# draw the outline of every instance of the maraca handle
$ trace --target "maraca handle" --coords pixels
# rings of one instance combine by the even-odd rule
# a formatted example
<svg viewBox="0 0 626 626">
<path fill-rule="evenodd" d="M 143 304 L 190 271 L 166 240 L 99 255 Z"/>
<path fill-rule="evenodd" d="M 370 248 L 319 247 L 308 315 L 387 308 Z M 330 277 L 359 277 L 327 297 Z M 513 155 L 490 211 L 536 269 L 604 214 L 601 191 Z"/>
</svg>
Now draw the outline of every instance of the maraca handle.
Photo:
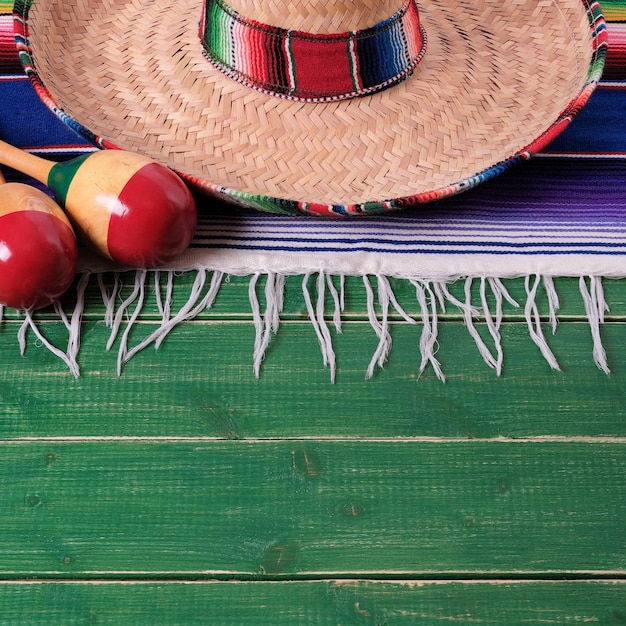
<svg viewBox="0 0 626 626">
<path fill-rule="evenodd" d="M 55 163 L 41 158 L 24 151 L 0 140 L 0 163 L 28 175 L 42 183 L 47 184 L 49 173 Z"/>
</svg>

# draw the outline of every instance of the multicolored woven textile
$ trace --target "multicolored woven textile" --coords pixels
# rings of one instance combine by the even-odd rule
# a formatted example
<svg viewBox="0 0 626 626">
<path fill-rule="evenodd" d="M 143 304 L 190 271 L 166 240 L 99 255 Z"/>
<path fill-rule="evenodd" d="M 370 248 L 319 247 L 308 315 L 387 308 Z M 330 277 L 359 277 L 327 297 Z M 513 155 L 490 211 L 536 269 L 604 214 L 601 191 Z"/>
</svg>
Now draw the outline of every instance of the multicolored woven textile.
<svg viewBox="0 0 626 626">
<path fill-rule="evenodd" d="M 271 168 L 268 164 L 275 154 L 294 154 L 294 146 L 300 146 L 304 157 L 275 163 L 271 176 L 272 180 L 286 182 L 292 176 L 285 177 L 287 171 L 308 161 L 311 148 L 301 143 L 297 136 L 289 137 L 276 118 L 255 115 L 258 111 L 255 105 L 253 117 L 257 121 L 249 128 L 234 129 L 241 117 L 238 113 L 229 122 L 226 118 L 236 109 L 228 105 L 222 113 L 225 117 L 223 123 L 229 126 L 231 132 L 225 132 L 220 124 L 214 126 L 216 136 L 206 144 L 207 133 L 193 134 L 192 128 L 198 129 L 197 120 L 204 117 L 205 112 L 199 109 L 186 123 L 192 126 L 181 133 L 188 139 L 195 142 L 195 150 L 190 150 L 188 144 L 168 147 L 162 154 L 162 139 L 158 140 L 156 153 L 149 149 L 145 139 L 138 145 L 125 142 L 125 148 L 134 145 L 134 151 L 144 151 L 155 159 L 165 159 L 173 167 L 181 167 L 176 162 L 172 162 L 166 155 L 170 153 L 180 154 L 181 150 L 186 152 L 186 162 L 194 155 L 200 154 L 214 158 L 221 154 L 220 166 L 228 164 L 223 178 L 206 179 L 207 171 L 203 166 L 193 172 L 186 163 L 182 175 L 197 188 L 204 189 L 214 197 L 256 209 L 284 215 L 298 215 L 303 214 L 321 217 L 373 214 L 404 208 L 441 199 L 474 187 L 497 176 L 541 151 L 550 142 L 563 131 L 586 103 L 600 80 L 606 56 L 608 38 L 605 20 L 598 0 L 575 0 L 579 10 L 585 10 L 587 25 L 591 35 L 591 56 L 585 64 L 576 82 L 577 93 L 567 90 L 567 98 L 549 120 L 542 120 L 541 129 L 537 129 L 538 135 L 525 136 L 524 143 L 516 145 L 516 151 L 495 154 L 479 169 L 472 167 L 452 181 L 445 173 L 444 180 L 419 191 L 411 186 L 405 188 L 409 192 L 398 196 L 398 188 L 404 171 L 408 179 L 416 182 L 421 180 L 422 173 L 412 168 L 415 148 L 420 142 L 414 135 L 420 124 L 422 109 L 427 113 L 422 122 L 426 121 L 431 130 L 420 130 L 429 133 L 424 149 L 431 139 L 444 141 L 427 160 L 434 167 L 438 157 L 448 152 L 446 141 L 455 143 L 454 133 L 447 139 L 440 137 L 439 130 L 447 125 L 437 123 L 438 115 L 442 115 L 447 119 L 448 113 L 430 111 L 424 99 L 412 116 L 405 118 L 389 110 L 385 113 L 375 104 L 361 126 L 355 116 L 352 121 L 342 115 L 336 115 L 334 121 L 316 117 L 329 109 L 322 108 L 301 117 L 315 122 L 311 127 L 301 120 L 298 124 L 302 130 L 307 129 L 303 136 L 316 143 L 325 144 L 330 133 L 342 133 L 334 142 L 330 141 L 315 160 L 323 160 L 326 166 L 318 173 L 316 193 L 324 196 L 328 187 L 334 187 L 334 195 L 321 200 L 310 200 L 308 195 L 302 199 L 290 199 L 294 189 L 311 181 L 310 174 L 305 167 L 298 173 L 294 172 L 291 184 L 277 195 L 265 193 L 255 184 L 244 191 L 240 186 L 245 177 L 243 172 L 248 168 L 230 162 L 224 152 L 215 150 L 215 145 L 232 136 L 243 138 L 243 142 L 235 141 L 232 147 L 234 154 L 247 154 L 249 149 L 262 146 L 262 153 L 248 156 L 254 160 L 263 159 L 269 176 Z M 282 30 L 240 16 L 231 9 L 227 10 L 226 5 L 214 5 L 208 4 L 211 20 L 206 19 L 206 11 L 201 28 L 210 28 L 209 36 L 205 38 L 205 55 L 209 54 L 227 75 L 224 79 L 231 89 L 233 78 L 245 84 L 244 95 L 241 91 L 241 104 L 249 101 L 249 87 L 266 91 L 276 89 L 273 93 L 289 99 L 300 99 L 295 92 L 290 95 L 292 89 L 303 89 L 303 85 L 297 86 L 297 76 L 308 81 L 307 89 L 319 95 L 326 92 L 316 91 L 322 87 L 311 77 L 315 74 L 329 79 L 328 62 L 323 61 L 324 54 L 308 55 L 302 50 L 294 57 L 293 36 L 311 43 L 309 34 Z M 35 0 L 15 0 L 14 13 L 20 58 L 38 94 L 61 119 L 94 144 L 104 148 L 115 148 L 118 142 L 115 138 L 97 134 L 57 106 L 55 98 L 38 72 L 37 53 L 32 51 L 29 30 L 30 12 L 36 5 Z M 398 12 L 372 28 L 337 36 L 347 46 L 353 44 L 352 37 L 373 38 L 375 45 L 368 46 L 373 66 L 384 65 L 388 58 L 382 49 L 375 53 L 375 49 L 386 43 L 396 44 L 402 36 L 418 28 L 418 17 L 416 5 L 409 2 Z M 357 175 L 352 165 L 355 146 L 359 146 L 356 150 L 368 152 L 371 144 L 364 140 L 380 119 L 384 119 L 389 131 L 392 127 L 396 133 L 388 135 L 389 145 L 379 145 L 371 155 L 383 171 L 394 171 L 394 175 L 382 176 L 380 180 L 393 187 L 375 192 L 371 189 L 356 202 L 348 197 L 359 188 L 358 179 L 376 181 L 369 158 L 360 161 L 362 168 Z M 562 70 L 571 63 L 571 56 L 561 58 L 557 52 L 562 44 L 546 55 L 546 49 L 536 50 L 531 54 L 532 58 L 544 58 L 553 62 L 553 81 L 562 73 L 566 77 L 569 73 Z M 470 130 L 481 125 L 481 113 L 476 120 L 470 112 L 476 105 L 471 99 L 460 104 L 459 110 L 452 115 L 459 120 L 466 118 L 466 128 Z M 464 44 L 455 53 L 461 55 L 469 39 L 464 26 L 444 11 L 441 15 L 446 23 Z M 495 134 L 488 139 L 496 126 L 479 133 L 475 139 L 479 152 L 485 147 L 505 141 L 508 146 L 509 138 L 496 139 Z M 131 136 L 155 137 L 159 131 L 159 116 L 140 132 L 136 124 L 132 124 Z M 52 66 L 56 65 L 55 57 L 63 57 L 66 49 L 56 48 L 55 43 L 72 36 L 71 30 L 47 43 L 53 51 Z M 87 47 L 78 55 L 99 59 L 106 56 L 103 51 L 109 48 L 108 38 L 100 47 L 93 49 Z M 410 97 L 418 100 L 426 98 L 431 106 L 435 102 L 447 103 L 438 92 L 421 93 L 415 92 Z M 185 72 L 186 67 L 170 66 L 160 78 L 154 77 L 158 86 L 168 79 L 169 75 Z M 468 64 L 461 69 L 467 76 L 475 74 L 469 69 L 473 62 L 469 60 L 477 54 L 478 50 L 470 46 L 465 49 L 469 56 L 464 58 Z M 517 107 L 532 105 L 534 90 L 524 95 L 518 91 Z M 265 53 L 258 56 L 249 49 L 259 43 L 268 46 L 274 52 L 269 59 Z M 315 35 L 316 47 L 334 43 L 336 35 Z M 518 45 L 526 49 L 521 40 L 516 43 L 505 36 L 500 44 L 510 52 L 516 50 Z M 515 22 L 516 32 L 526 33 L 526 21 L 534 19 L 529 13 L 523 12 L 524 18 Z M 553 0 L 557 24 L 554 28 L 565 28 L 559 2 Z M 546 31 L 532 38 L 538 42 L 545 38 L 545 42 L 553 40 L 554 32 Z M 498 71 L 499 64 L 490 64 L 483 67 L 482 73 L 486 75 Z M 266 143 L 257 132 L 258 128 L 271 130 L 272 136 Z M 195 102 L 208 102 L 212 96 L 207 93 L 195 95 Z M 441 69 L 438 78 L 445 76 L 454 84 L 460 80 Z M 555 86 L 555 82 L 547 82 L 540 89 L 544 95 Z M 359 109 L 368 108 L 369 101 L 361 106 L 357 103 L 350 107 L 354 116 Z M 167 125 L 162 130 L 164 136 L 174 137 L 173 127 Z M 420 42 L 415 40 L 415 50 L 411 51 L 409 45 L 405 51 L 409 59 L 415 54 Z M 543 76 L 546 68 L 540 65 L 532 70 L 534 75 Z M 358 49 L 362 42 L 357 42 L 357 60 L 366 63 L 367 54 L 359 55 Z M 379 76 L 392 74 L 379 66 L 373 73 Z M 74 94 L 75 89 L 71 77 L 66 85 L 69 94 Z M 91 101 L 92 90 L 88 90 L 81 95 L 85 102 Z M 511 130 L 516 127 L 518 133 L 522 133 L 523 126 L 517 126 L 510 120 L 511 126 L 504 124 Z M 126 31 L 114 35 L 116 41 L 125 40 Z M 426 88 L 434 83 L 434 76 L 420 84 Z M 357 81 L 371 81 L 360 70 Z M 290 60 L 306 68 L 302 72 L 294 66 L 290 68 Z M 341 95 L 331 95 L 329 99 L 340 99 L 353 94 L 345 93 Z M 513 59 L 519 53 L 515 52 L 505 65 L 518 63 Z M 457 5 L 457 9 L 461 15 L 467 12 L 463 5 Z M 49 51 L 40 50 L 39 59 L 47 57 Z M 391 25 L 392 37 L 387 39 L 386 27 Z M 156 97 L 155 106 L 162 107 L 162 97 Z M 237 171 L 239 180 L 233 179 L 227 173 Z M 494 31 L 484 39 L 489 42 L 496 36 Z M 128 121 L 130 115 L 126 110 L 120 118 Z M 337 89 L 346 80 L 346 76 L 333 86 Z M 522 80 L 521 84 L 533 84 L 534 80 Z M 147 113 L 137 119 L 153 119 Z M 471 93 L 471 88 L 467 87 L 467 92 L 464 87 L 459 93 Z M 523 73 L 521 69 L 513 71 L 519 78 Z M 230 100 L 218 97 L 216 104 Z M 196 64 L 200 59 L 190 59 L 186 62 Z M 308 67 L 309 63 L 317 67 L 317 72 Z M 414 86 L 421 81 L 411 81 L 406 83 Z M 424 50 L 420 50 L 415 60 L 418 61 Z M 65 24 L 65 19 L 59 16 L 59 24 Z M 519 122 L 520 108 L 514 117 Z M 89 81 L 81 80 L 80 84 L 84 87 Z M 343 202 L 333 201 L 339 197 L 345 198 Z M 532 3 L 524 6 L 527 10 L 532 8 Z M 285 48 L 291 48 L 291 53 L 286 54 Z M 509 14 L 509 20 L 515 20 L 513 14 Z M 456 63 L 448 63 L 448 67 L 455 67 Z M 204 83 L 194 79 L 194 85 Z M 135 78 L 141 86 L 143 79 Z M 345 197 L 346 189 L 350 190 L 350 195 Z M 306 56 L 319 57 L 314 61 Z M 480 94 L 484 90 L 481 79 Z M 208 132 L 210 124 L 207 118 L 206 123 Z M 192 35 L 195 41 L 195 23 Z M 477 30 L 482 31 L 481 25 L 476 25 Z M 271 85 L 268 81 L 283 83 Z M 448 168 L 441 162 L 444 172 Z M 127 87 L 120 87 L 125 94 Z M 191 110 L 191 102 L 185 109 Z M 286 109 L 282 115 L 290 115 Z M 223 184 L 225 180 L 230 180 L 230 184 Z M 565 32 L 567 39 L 572 33 Z M 446 39 L 439 37 L 440 44 Z M 478 55 L 484 60 L 487 55 Z M 439 53 L 446 57 L 450 53 Z M 376 86 L 374 91 L 385 85 Z M 502 110 L 496 114 L 500 118 Z M 421 42 L 425 41 L 423 32 Z M 180 87 L 171 87 L 174 91 Z M 506 93 L 508 89 L 497 93 Z M 331 65 L 342 65 L 336 62 Z"/>
<path fill-rule="evenodd" d="M 424 54 L 426 42 L 425 34 L 420 26 L 418 11 L 414 0 L 407 0 L 401 10 L 387 20 L 368 29 L 330 35 L 316 35 L 273 27 L 246 19 L 222 0 L 207 0 L 201 24 L 202 41 L 209 59 L 221 70 L 234 79 L 254 88 L 271 94 L 299 100 L 320 101 L 334 100 L 373 93 L 404 80 L 412 71 Z"/>
<path fill-rule="evenodd" d="M 342 221 L 263 214 L 208 202 L 201 210 L 199 228 L 190 250 L 169 271 L 194 270 L 201 277 L 195 299 L 165 321 L 160 332 L 133 348 L 125 345 L 120 353 L 120 365 L 138 351 L 211 302 L 201 289 L 211 272 L 217 283 L 227 273 L 251 276 L 251 307 L 259 331 L 254 363 L 258 369 L 271 327 L 278 315 L 282 276 L 288 275 L 317 276 L 318 296 L 323 298 L 324 289 L 337 290 L 332 277 L 351 275 L 378 277 L 379 303 L 384 310 L 394 305 L 388 277 L 413 281 L 427 300 L 425 310 L 434 310 L 449 294 L 446 285 L 458 279 L 483 281 L 500 300 L 507 295 L 499 279 L 520 276 L 528 277 L 530 300 L 541 283 L 550 290 L 552 277 L 581 276 L 581 289 L 597 346 L 594 356 L 599 366 L 607 371 L 598 330 L 604 311 L 601 277 L 626 278 L 626 38 L 626 1 L 606 0 L 602 5 L 608 24 L 609 51 L 603 82 L 568 129 L 535 158 L 465 193 L 438 202 L 382 216 Z M 11 19 L 12 2 L 0 0 L 0 138 L 52 159 L 64 159 L 93 149 L 46 110 L 24 76 L 14 50 Z M 328 363 L 332 366 L 332 352 L 325 323 L 310 306 L 311 317 Z M 258 276 L 267 274 L 268 311 L 259 311 L 254 289 Z M 85 255 L 82 260 L 82 271 L 88 274 L 111 269 L 107 264 Z M 448 299 L 469 312 L 468 322 L 482 307 Z M 499 371 L 501 365 L 485 354 L 485 360 Z M 5 172 L 9 179 L 21 178 L 16 172 Z M 136 281 L 147 281 L 145 274 L 136 273 Z M 383 344 L 385 338 L 379 324 L 377 331 Z"/>
</svg>

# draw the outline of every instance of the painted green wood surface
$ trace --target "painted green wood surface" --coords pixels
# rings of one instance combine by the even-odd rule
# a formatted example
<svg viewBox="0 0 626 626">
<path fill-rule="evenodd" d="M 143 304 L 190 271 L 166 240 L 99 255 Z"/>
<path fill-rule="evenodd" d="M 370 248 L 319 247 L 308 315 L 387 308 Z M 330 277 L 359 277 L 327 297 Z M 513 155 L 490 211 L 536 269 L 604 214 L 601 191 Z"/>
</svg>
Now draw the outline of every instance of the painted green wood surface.
<svg viewBox="0 0 626 626">
<path fill-rule="evenodd" d="M 505 303 L 502 333 L 506 367 L 500 379 L 485 364 L 454 306 L 440 313 L 439 358 L 449 379 L 443 385 L 429 368 L 418 381 L 420 324 L 408 325 L 391 313 L 393 346 L 388 364 L 369 381 L 363 379 L 378 340 L 367 319 L 365 291 L 361 279 L 347 280 L 343 334 L 331 330 L 338 363 L 337 383 L 332 385 L 302 298 L 301 279 L 288 279 L 282 325 L 270 344 L 259 381 L 251 368 L 254 332 L 246 277 L 225 281 L 212 309 L 173 331 L 158 352 L 148 348 L 125 366 L 121 378 L 116 377 L 116 350 L 105 352 L 109 334 L 97 285 L 88 288 L 78 380 L 29 333 L 26 356 L 20 357 L 16 337 L 20 322 L 7 310 L 0 335 L 0 491 L 0 624 L 430 624 L 457 623 L 514 624 L 626 623 L 626 413 L 623 347 L 626 343 L 626 285 L 606 280 L 604 290 L 612 309 L 601 330 L 613 375 L 607 376 L 592 363 L 592 341 L 576 279 L 556 280 L 561 305 L 557 335 L 543 330 L 564 371 L 552 372 L 530 339 L 523 312 Z M 130 336 L 131 346 L 155 328 L 159 315 L 154 302 L 148 302 Z M 48 310 L 36 315 L 46 336 L 61 346 L 68 333 Z M 419 321 L 420 310 L 410 284 L 391 281 L 404 309 Z M 506 281 L 511 296 L 524 303 L 524 283 Z M 179 307 L 193 281 L 177 276 Z M 545 323 L 548 319 L 547 297 L 542 291 L 536 301 Z M 332 318 L 332 302 L 327 298 L 326 319 Z M 481 301 L 476 280 L 472 302 Z M 263 280 L 256 289 L 263 307 Z M 462 282 L 451 289 L 462 298 Z M 476 326 L 488 341 L 485 323 Z"/>
<path fill-rule="evenodd" d="M 401 583 L 333 580 L 313 582 L 248 583 L 175 583 L 92 584 L 50 583 L 0 584 L 0 626 L 79 626 L 91 624 L 115 626 L 130 624 L 138 626 L 229 624 L 233 625 L 278 626 L 300 624 L 315 626 L 395 626 L 421 626 L 451 624 L 472 624 L 498 626 L 524 626 L 530 624 L 594 624 L 600 626 L 614 626 L 626 623 L 626 590 L 622 581 L 592 582 L 525 582 L 497 581 L 475 584 L 448 582 Z"/>
<path fill-rule="evenodd" d="M 71 577 L 177 576 L 240 577 L 381 576 L 404 577 L 505 576 L 626 575 L 624 523 L 626 516 L 626 446 L 622 443 L 509 442 L 321 441 L 264 441 L 118 442 L 13 442 L 0 445 L 0 527 L 6 540 L 0 545 L 0 573 L 4 577 L 40 576 Z"/>
<path fill-rule="evenodd" d="M 593 364 L 590 332 L 587 323 L 564 323 L 549 341 L 564 370 L 552 372 L 530 339 L 525 323 L 508 323 L 502 331 L 506 357 L 504 375 L 499 378 L 483 361 L 466 329 L 459 323 L 441 324 L 439 357 L 449 378 L 444 385 L 429 370 L 417 381 L 419 328 L 400 323 L 392 326 L 393 347 L 388 365 L 367 382 L 363 376 L 378 341 L 368 323 L 347 322 L 335 341 L 339 367 L 336 384 L 331 385 L 328 370 L 323 367 L 315 333 L 308 322 L 287 322 L 272 341 L 259 380 L 255 379 L 252 366 L 253 329 L 251 322 L 190 322 L 175 330 L 157 353 L 150 347 L 128 363 L 119 379 L 115 372 L 115 354 L 104 352 L 109 331 L 102 323 L 84 323 L 81 359 L 82 377 L 75 381 L 61 361 L 39 346 L 31 333 L 25 358 L 19 355 L 16 323 L 5 322 L 0 333 L 0 349 L 8 366 L 0 369 L 0 437 L 135 436 L 208 436 L 228 438 L 265 437 L 503 437 L 556 436 L 561 437 L 626 436 L 625 368 L 626 323 L 607 323 L 602 331 L 613 373 L 608 377 Z M 42 324 L 43 331 L 60 346 L 68 335 L 60 324 Z M 140 325 L 131 337 L 136 341 L 148 331 Z"/>
</svg>

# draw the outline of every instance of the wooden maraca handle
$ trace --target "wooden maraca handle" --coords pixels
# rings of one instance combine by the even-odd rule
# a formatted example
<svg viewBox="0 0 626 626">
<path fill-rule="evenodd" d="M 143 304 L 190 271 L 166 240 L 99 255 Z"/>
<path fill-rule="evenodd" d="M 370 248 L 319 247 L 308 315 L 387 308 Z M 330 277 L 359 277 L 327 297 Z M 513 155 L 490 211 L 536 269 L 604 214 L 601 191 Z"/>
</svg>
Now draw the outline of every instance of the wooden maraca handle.
<svg viewBox="0 0 626 626">
<path fill-rule="evenodd" d="M 50 171 L 55 164 L 54 163 L 31 154 L 0 140 L 0 163 L 10 167 L 28 175 L 46 185 Z"/>
</svg>

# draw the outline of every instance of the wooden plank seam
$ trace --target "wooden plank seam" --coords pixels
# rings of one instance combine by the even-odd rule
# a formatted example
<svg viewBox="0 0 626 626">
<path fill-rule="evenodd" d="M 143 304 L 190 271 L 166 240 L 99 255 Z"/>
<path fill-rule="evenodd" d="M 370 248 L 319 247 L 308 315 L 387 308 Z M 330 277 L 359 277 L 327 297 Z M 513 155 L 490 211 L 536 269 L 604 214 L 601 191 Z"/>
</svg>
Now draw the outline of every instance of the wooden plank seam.
<svg viewBox="0 0 626 626">
<path fill-rule="evenodd" d="M 61 359 L 76 378 L 80 376 L 79 358 L 82 320 L 85 310 L 85 293 L 92 277 L 96 277 L 105 311 L 103 319 L 111 331 L 106 347 L 109 352 L 118 341 L 117 374 L 121 376 L 124 365 L 151 344 L 158 350 L 168 334 L 181 323 L 194 319 L 213 305 L 227 273 L 198 268 L 188 299 L 173 313 L 173 283 L 175 271 L 148 272 L 144 270 L 123 273 L 131 276 L 134 285 L 131 294 L 122 299 L 122 272 L 115 272 L 107 283 L 103 274 L 83 273 L 76 285 L 76 303 L 69 316 L 58 302 L 54 311 L 68 331 L 66 347 L 54 346 L 44 335 L 31 311 L 18 312 L 24 318 L 17 334 L 21 355 L 25 354 L 27 332 L 33 332 L 39 343 Z M 559 302 L 558 294 L 551 276 L 534 275 L 525 277 L 526 301 L 520 305 L 510 294 L 500 278 L 482 276 L 465 278 L 463 301 L 451 294 L 448 283 L 415 277 L 407 279 L 415 289 L 415 297 L 419 305 L 422 330 L 419 343 L 420 363 L 418 379 L 429 366 L 443 383 L 447 379 L 436 356 L 438 349 L 438 317 L 450 304 L 461 311 L 467 331 L 473 339 L 484 362 L 501 377 L 504 369 L 504 351 L 501 334 L 504 302 L 523 311 L 530 337 L 552 369 L 560 371 L 559 363 L 550 348 L 543 329 L 545 318 L 537 306 L 540 287 L 548 302 L 548 321 L 553 335 L 557 331 Z M 331 382 L 335 381 L 337 366 L 330 319 L 337 335 L 342 333 L 341 322 L 345 304 L 345 277 L 321 271 L 304 274 L 302 282 L 302 296 L 309 320 L 317 337 L 324 367 L 328 368 Z M 263 361 L 273 336 L 279 331 L 287 275 L 277 272 L 257 273 L 249 277 L 248 295 L 255 332 L 252 360 L 255 376 L 260 378 Z M 387 361 L 392 348 L 390 315 L 392 310 L 408 324 L 418 324 L 398 302 L 389 279 L 382 275 L 364 275 L 362 279 L 366 295 L 367 318 L 379 341 L 364 374 L 369 380 Z M 579 287 L 593 343 L 593 359 L 598 368 L 608 375 L 610 371 L 601 335 L 605 312 L 609 311 L 600 276 L 579 277 Z M 146 304 L 146 292 L 150 279 L 153 283 L 156 305 L 162 317 L 156 329 L 131 347 L 130 338 Z M 265 279 L 263 307 L 257 289 L 262 275 Z M 479 303 L 475 303 L 474 281 L 479 281 Z M 487 333 L 478 332 L 477 323 L 486 325 Z M 327 311 L 327 299 L 332 302 L 332 312 Z"/>
</svg>

